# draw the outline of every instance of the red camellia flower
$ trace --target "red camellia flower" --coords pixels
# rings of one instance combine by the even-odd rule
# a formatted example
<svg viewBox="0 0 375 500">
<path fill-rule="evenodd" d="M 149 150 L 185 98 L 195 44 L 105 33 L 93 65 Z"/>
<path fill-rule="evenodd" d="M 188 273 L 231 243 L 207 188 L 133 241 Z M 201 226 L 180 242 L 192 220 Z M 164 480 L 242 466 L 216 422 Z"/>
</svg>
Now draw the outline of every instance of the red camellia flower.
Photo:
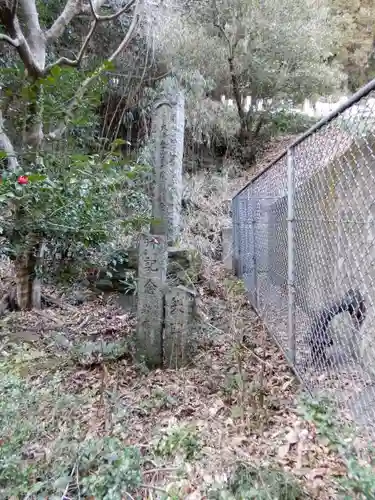
<svg viewBox="0 0 375 500">
<path fill-rule="evenodd" d="M 22 185 L 24 184 L 28 184 L 29 181 L 27 176 L 23 176 L 23 175 L 18 177 L 17 182 Z"/>
</svg>

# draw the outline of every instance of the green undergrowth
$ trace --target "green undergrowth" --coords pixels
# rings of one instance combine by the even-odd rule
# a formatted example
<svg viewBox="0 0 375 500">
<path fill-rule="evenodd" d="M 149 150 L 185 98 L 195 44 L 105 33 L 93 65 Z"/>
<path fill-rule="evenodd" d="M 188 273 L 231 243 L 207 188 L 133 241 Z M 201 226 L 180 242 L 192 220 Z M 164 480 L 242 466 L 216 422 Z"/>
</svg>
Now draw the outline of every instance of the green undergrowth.
<svg viewBox="0 0 375 500">
<path fill-rule="evenodd" d="M 146 446 L 128 445 L 126 436 L 131 435 L 131 414 L 134 409 L 125 405 L 120 394 L 99 385 L 100 376 L 93 377 L 92 387 L 87 384 L 79 390 L 67 381 L 82 377 L 82 364 L 79 349 L 66 356 L 53 356 L 35 348 L 30 348 L 26 345 L 11 345 L 0 361 L 0 426 L 1 430 L 0 463 L 0 498 L 82 498 L 121 499 L 127 497 L 137 499 L 145 498 L 145 493 L 149 489 L 147 469 L 150 463 L 156 463 L 161 468 L 179 456 L 179 464 L 197 460 L 201 450 L 201 440 L 198 430 L 190 426 L 176 425 L 155 431 L 154 439 Z M 111 426 L 104 425 L 100 417 L 101 403 L 105 398 L 106 418 Z M 173 498 L 170 494 L 160 488 L 157 498 Z M 183 466 L 175 468 L 177 476 L 183 474 Z M 84 376 L 89 376 L 93 370 L 87 369 Z M 104 367 L 99 365 L 98 372 Z M 114 358 L 109 356 L 109 363 Z"/>
<path fill-rule="evenodd" d="M 342 460 L 346 468 L 347 473 L 342 477 L 338 477 L 336 483 L 340 499 L 346 500 L 357 499 L 375 500 L 375 450 L 372 439 L 365 438 L 360 428 L 356 428 L 354 424 L 350 424 L 339 419 L 337 415 L 337 411 L 330 399 L 326 397 L 321 397 L 313 400 L 307 398 L 303 399 L 301 406 L 301 412 L 306 420 L 311 422 L 315 425 L 317 433 L 320 439 L 324 441 L 331 451 L 338 454 Z M 362 446 L 358 446 L 359 440 L 362 440 Z"/>
<path fill-rule="evenodd" d="M 62 390 L 66 373 L 57 371 L 49 373 L 45 371 L 42 376 L 23 377 L 11 359 L 0 362 L 0 389 L 2 396 L 0 404 L 0 427 L 2 431 L 2 441 L 0 449 L 0 498 L 8 498 L 12 495 L 22 498 L 31 496 L 55 498 L 65 495 L 75 498 L 80 495 L 98 498 L 120 498 L 121 491 L 133 491 L 141 483 L 140 452 L 134 447 L 126 447 L 117 436 L 94 436 L 88 439 L 90 406 L 95 404 L 95 392 L 78 394 Z"/>
<path fill-rule="evenodd" d="M 181 499 L 186 497 L 186 489 L 181 488 L 176 478 L 188 480 L 186 464 L 197 463 L 205 455 L 203 437 L 193 423 L 175 422 L 164 428 L 155 429 L 153 439 L 146 445 L 129 444 L 127 436 L 131 435 L 131 413 L 137 409 L 125 405 L 120 393 L 100 385 L 101 364 L 84 369 L 81 357 L 87 362 L 84 345 L 62 355 L 58 350 L 56 356 L 40 347 L 8 343 L 0 359 L 0 426 L 1 430 L 0 463 L 0 498 L 82 498 L 121 499 L 125 497 L 137 499 L 147 498 L 148 489 L 156 499 Z M 227 483 L 218 489 L 207 485 L 205 493 L 211 499 L 273 498 L 288 499 L 307 498 L 299 495 L 299 486 L 282 472 L 242 465 L 233 468 L 233 473 Z M 178 403 L 165 393 L 152 393 L 147 401 L 147 409 L 144 418 L 163 409 L 170 408 L 172 412 Z M 160 470 L 173 464 L 175 481 L 154 485 L 149 484 L 149 464 L 156 464 Z M 102 399 L 106 400 L 106 420 L 111 423 L 108 428 L 99 417 Z M 88 377 L 97 369 L 91 384 L 73 385 L 83 375 Z M 115 363 L 108 344 L 108 363 Z M 122 349 L 114 349 L 115 353 L 123 354 Z M 88 350 L 94 347 L 88 344 Z"/>
<path fill-rule="evenodd" d="M 209 495 L 209 500 L 251 500 L 249 499 L 264 500 L 274 499 L 281 500 L 300 500 L 309 498 L 300 485 L 292 476 L 279 469 L 264 467 L 257 467 L 244 463 L 239 463 L 228 481 L 225 490 L 222 486 L 212 490 Z"/>
</svg>

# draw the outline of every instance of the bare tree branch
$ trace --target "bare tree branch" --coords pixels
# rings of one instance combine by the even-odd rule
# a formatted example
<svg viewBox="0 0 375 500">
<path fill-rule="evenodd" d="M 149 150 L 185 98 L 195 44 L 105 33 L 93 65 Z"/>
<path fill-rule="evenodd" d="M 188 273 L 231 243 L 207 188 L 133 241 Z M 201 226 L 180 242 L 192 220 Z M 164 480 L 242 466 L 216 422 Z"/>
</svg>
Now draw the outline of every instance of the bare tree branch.
<svg viewBox="0 0 375 500">
<path fill-rule="evenodd" d="M 102 63 L 92 75 L 86 78 L 71 101 L 67 109 L 64 121 L 59 127 L 45 136 L 46 140 L 53 140 L 60 139 L 67 127 L 68 122 L 77 106 L 78 106 L 80 101 L 83 97 L 87 89 L 93 81 L 99 77 L 102 72 L 107 68 L 106 63 Z M 139 9 L 140 5 L 140 0 L 135 0 L 135 9 L 132 21 L 129 27 L 127 34 L 117 48 L 108 59 L 109 62 L 113 62 L 123 50 L 125 50 L 133 36 L 134 32 L 138 25 L 140 17 Z"/>
<path fill-rule="evenodd" d="M 18 5 L 18 0 L 14 0 L 13 4 L 11 9 L 7 4 L 0 6 L 0 19 L 4 26 L 8 29 L 14 33 L 14 26 Z M 0 34 L 0 40 L 8 43 L 14 47 L 18 47 L 20 44 L 20 40 L 13 35 L 13 37 L 5 34 Z"/>
<path fill-rule="evenodd" d="M 87 48 L 88 44 L 92 37 L 99 22 L 104 22 L 113 20 L 117 18 L 121 15 L 126 12 L 134 5 L 136 0 L 130 0 L 127 5 L 120 9 L 115 13 L 111 15 L 102 16 L 97 14 L 95 5 L 93 0 L 89 0 L 90 9 L 93 16 L 94 20 L 91 25 L 90 30 L 84 41 L 78 54 L 76 59 L 70 59 L 66 57 L 62 57 L 47 67 L 45 72 L 48 73 L 53 67 L 58 66 L 65 65 L 75 67 L 79 65 L 82 59 Z"/>
<path fill-rule="evenodd" d="M 0 109 L 0 150 L 2 150 L 6 153 L 8 160 L 8 165 L 10 170 L 15 170 L 18 166 L 18 161 L 12 144 L 8 136 L 5 131 L 3 115 Z"/>
<path fill-rule="evenodd" d="M 20 44 L 20 40 L 18 38 L 14 39 L 13 39 L 5 34 L 0 34 L 0 41 L 4 41 L 8 43 L 14 47 L 18 48 Z"/>
<path fill-rule="evenodd" d="M 139 0 L 136 0 L 136 6 L 132 21 L 130 25 L 127 33 L 122 41 L 118 47 L 109 58 L 108 60 L 109 62 L 113 62 L 124 49 L 126 48 L 130 41 L 136 28 L 137 28 L 140 16 L 139 13 L 139 8 L 140 4 Z"/>
<path fill-rule="evenodd" d="M 18 0 L 14 0 L 13 3 L 12 9 L 11 12 L 13 19 L 17 15 L 18 3 L 19 3 Z"/>
<path fill-rule="evenodd" d="M 34 0 L 16 0 L 13 4 L 11 8 L 6 5 L 0 5 L 0 19 L 7 31 L 8 35 L 4 34 L 0 35 L 0 40 L 4 41 L 15 47 L 29 74 L 35 77 L 39 77 L 43 74 L 45 49 L 43 34 L 40 28 L 38 16 L 36 9 Z M 19 1 L 22 6 L 27 21 L 28 35 L 27 40 L 20 26 L 17 14 L 17 10 Z"/>
<path fill-rule="evenodd" d="M 85 12 L 92 12 L 93 8 L 98 9 L 104 4 L 105 0 L 94 0 L 94 4 L 92 8 L 90 1 L 90 5 L 84 4 L 83 0 L 68 0 L 62 12 L 50 28 L 46 31 L 45 35 L 48 42 L 55 40 L 61 36 L 74 17 L 79 14 Z"/>
<path fill-rule="evenodd" d="M 57 66 L 61 66 L 63 65 L 75 67 L 79 65 L 83 57 L 89 42 L 93 35 L 95 31 L 96 27 L 98 23 L 95 19 L 91 24 L 90 30 L 85 39 L 78 54 L 76 59 L 70 59 L 65 57 L 61 57 L 56 61 L 46 67 L 45 73 L 47 74 L 53 67 Z"/>
<path fill-rule="evenodd" d="M 116 19 L 124 13 L 128 11 L 134 5 L 135 1 L 136 0 L 131 0 L 123 7 L 119 9 L 116 13 L 109 15 L 102 16 L 102 15 L 97 14 L 95 6 L 93 2 L 93 0 L 89 0 L 89 3 L 91 11 L 94 17 L 97 21 L 108 21 Z"/>
<path fill-rule="evenodd" d="M 82 11 L 83 5 L 82 0 L 68 0 L 62 12 L 50 28 L 46 31 L 45 35 L 47 42 L 55 40 L 61 36 L 65 30 L 67 26 L 77 14 L 78 14 Z"/>
</svg>

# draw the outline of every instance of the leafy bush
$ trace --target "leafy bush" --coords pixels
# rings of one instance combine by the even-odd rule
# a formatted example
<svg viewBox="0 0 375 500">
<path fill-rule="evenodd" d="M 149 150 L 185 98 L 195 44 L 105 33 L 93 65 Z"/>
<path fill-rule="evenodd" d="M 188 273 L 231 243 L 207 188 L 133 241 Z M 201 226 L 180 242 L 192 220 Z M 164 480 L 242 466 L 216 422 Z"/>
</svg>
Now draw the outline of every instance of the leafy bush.
<svg viewBox="0 0 375 500">
<path fill-rule="evenodd" d="M 22 152 L 24 146 L 22 136 L 19 131 L 24 129 L 25 125 L 35 120 L 35 108 L 39 107 L 37 119 L 43 124 L 43 131 L 46 138 L 39 153 L 42 157 L 44 152 L 54 150 L 56 154 L 62 154 L 64 150 L 79 150 L 86 153 L 93 149 L 88 144 L 96 146 L 97 152 L 100 138 L 100 130 L 97 109 L 100 104 L 103 93 L 108 84 L 108 78 L 104 75 L 100 75 L 85 93 L 84 97 L 79 100 L 79 106 L 75 107 L 73 111 L 67 115 L 67 104 L 73 101 L 80 86 L 90 74 L 75 68 L 54 66 L 49 75 L 36 81 L 25 80 L 23 67 L 19 62 L 9 67 L 0 69 L 0 83 L 4 90 L 1 100 L 4 116 L 8 121 L 10 138 L 17 152 Z M 61 139 L 53 140 L 48 135 L 65 123 L 66 127 L 66 132 Z M 31 162 L 34 151 L 26 151 L 30 154 Z M 108 64 L 108 70 L 112 66 Z"/>
<path fill-rule="evenodd" d="M 305 114 L 296 112 L 287 109 L 284 109 L 273 112 L 271 116 L 271 121 L 269 126 L 273 135 L 284 134 L 296 134 L 303 133 L 311 127 L 316 123 L 316 119 Z"/>
<path fill-rule="evenodd" d="M 21 169 L 17 171 L 3 174 L 0 187 L 1 233 L 8 241 L 7 250 L 11 257 L 18 255 L 27 244 L 31 234 L 37 235 L 39 241 L 51 242 L 63 248 L 68 242 L 71 250 L 76 243 L 76 249 L 81 252 L 89 248 L 95 248 L 101 243 L 106 242 L 113 234 L 139 225 L 139 220 L 134 217 L 126 220 L 121 213 L 121 208 L 115 211 L 114 200 L 121 190 L 124 194 L 131 188 L 131 182 L 140 167 L 136 165 L 124 165 L 122 161 L 111 154 L 106 155 L 102 160 L 98 155 L 85 155 L 72 153 L 60 158 L 56 156 L 44 155 L 44 165 L 38 169 L 38 173 Z M 8 209 L 10 201 L 14 207 L 12 211 Z"/>
<path fill-rule="evenodd" d="M 43 243 L 48 251 L 45 258 L 49 259 L 49 273 L 58 261 L 61 265 L 59 274 L 69 277 L 68 269 L 74 260 L 87 261 L 91 251 L 112 240 L 115 235 L 125 235 L 144 226 L 149 220 L 149 205 L 147 196 L 143 192 L 140 180 L 147 169 L 143 164 L 123 159 L 119 150 L 124 141 L 118 139 L 104 148 L 99 141 L 99 118 L 97 109 L 108 77 L 99 77 L 80 100 L 74 111 L 67 118 L 66 111 L 67 103 L 75 100 L 77 90 L 87 74 L 72 68 L 54 67 L 48 76 L 33 83 L 24 82 L 20 75 L 20 68 L 16 67 L 0 71 L 0 81 L 9 91 L 5 98 L 11 100 L 9 119 L 17 128 L 30 119 L 34 119 L 32 106 L 41 99 L 40 118 L 46 137 L 64 123 L 67 129 L 62 139 L 54 146 L 48 139 L 44 140 L 38 151 L 25 150 L 24 145 L 12 137 L 18 153 L 18 167 L 13 170 L 4 170 L 1 176 L 0 193 L 0 231 L 3 252 L 12 258 L 22 255 L 24 250 L 31 252 Z M 87 137 L 96 144 L 94 148 L 90 146 Z M 2 153 L 3 161 L 6 155 Z"/>
</svg>

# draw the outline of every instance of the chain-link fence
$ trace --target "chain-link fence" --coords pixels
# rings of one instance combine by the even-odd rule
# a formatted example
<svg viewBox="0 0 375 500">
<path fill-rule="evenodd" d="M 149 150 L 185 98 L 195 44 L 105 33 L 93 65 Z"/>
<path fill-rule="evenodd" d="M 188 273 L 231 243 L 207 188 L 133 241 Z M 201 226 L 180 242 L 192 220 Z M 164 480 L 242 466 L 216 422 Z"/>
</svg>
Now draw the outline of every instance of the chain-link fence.
<svg viewBox="0 0 375 500">
<path fill-rule="evenodd" d="M 375 80 L 368 84 L 337 110 L 293 143 L 285 153 L 258 175 L 233 198 L 233 254 L 237 275 L 243 277 L 252 304 L 310 392 L 328 395 L 345 415 L 350 417 L 357 423 L 375 429 L 375 151 Z"/>
</svg>

